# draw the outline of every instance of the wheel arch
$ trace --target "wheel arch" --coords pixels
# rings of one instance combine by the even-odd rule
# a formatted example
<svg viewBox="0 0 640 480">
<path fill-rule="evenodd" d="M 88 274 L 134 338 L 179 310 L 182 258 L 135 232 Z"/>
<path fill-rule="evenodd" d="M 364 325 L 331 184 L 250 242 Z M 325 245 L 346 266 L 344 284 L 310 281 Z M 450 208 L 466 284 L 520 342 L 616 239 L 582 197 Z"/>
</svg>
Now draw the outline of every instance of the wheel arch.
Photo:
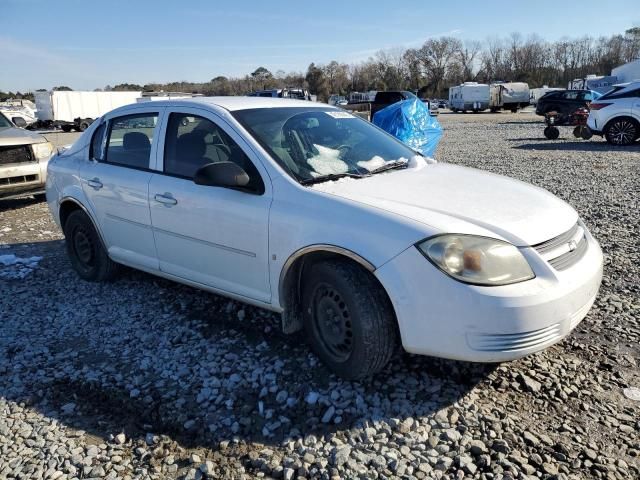
<svg viewBox="0 0 640 480">
<path fill-rule="evenodd" d="M 356 264 L 365 270 L 369 272 L 385 293 L 395 315 L 395 309 L 384 287 L 373 273 L 376 269 L 375 265 L 357 253 L 345 248 L 326 244 L 318 244 L 301 248 L 292 254 L 284 264 L 280 274 L 278 290 L 280 307 L 282 307 L 282 328 L 285 333 L 294 333 L 302 328 L 302 307 L 300 302 L 301 284 L 304 269 L 313 263 L 333 259 L 339 259 Z"/>
<path fill-rule="evenodd" d="M 107 245 L 102 234 L 101 230 L 90 211 L 77 199 L 70 196 L 62 198 L 59 205 L 58 213 L 60 222 L 60 226 L 64 233 L 64 226 L 69 216 L 73 211 L 80 210 L 86 214 L 92 223 L 105 248 Z"/>
</svg>

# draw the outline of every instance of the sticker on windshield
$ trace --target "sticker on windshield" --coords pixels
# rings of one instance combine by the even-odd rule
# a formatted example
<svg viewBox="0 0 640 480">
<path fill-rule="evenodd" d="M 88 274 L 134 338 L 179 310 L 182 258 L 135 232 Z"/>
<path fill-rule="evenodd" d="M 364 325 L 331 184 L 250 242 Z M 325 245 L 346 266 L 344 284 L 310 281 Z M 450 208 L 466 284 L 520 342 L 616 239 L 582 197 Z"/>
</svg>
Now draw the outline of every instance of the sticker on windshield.
<svg viewBox="0 0 640 480">
<path fill-rule="evenodd" d="M 330 116 L 337 119 L 340 119 L 355 118 L 353 115 L 347 112 L 343 111 L 326 111 L 325 113 Z"/>
</svg>

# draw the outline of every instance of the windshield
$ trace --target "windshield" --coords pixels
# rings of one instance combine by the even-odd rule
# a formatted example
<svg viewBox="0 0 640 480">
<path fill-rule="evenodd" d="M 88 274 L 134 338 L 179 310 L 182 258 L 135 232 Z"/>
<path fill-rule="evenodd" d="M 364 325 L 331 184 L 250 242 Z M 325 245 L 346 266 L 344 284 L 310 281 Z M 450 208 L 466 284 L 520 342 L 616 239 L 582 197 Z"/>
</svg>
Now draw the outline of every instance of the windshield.
<svg viewBox="0 0 640 480">
<path fill-rule="evenodd" d="M 0 128 L 9 128 L 13 127 L 13 125 L 1 112 L 0 114 Z"/>
<path fill-rule="evenodd" d="M 243 110 L 232 112 L 235 117 L 287 172 L 302 183 L 327 176 L 329 180 L 337 175 L 364 176 L 376 171 L 385 171 L 384 166 L 391 162 L 405 162 L 418 154 L 414 151 L 372 124 L 345 111 L 331 108 L 315 108 L 294 107 L 290 108 L 267 108 Z"/>
</svg>

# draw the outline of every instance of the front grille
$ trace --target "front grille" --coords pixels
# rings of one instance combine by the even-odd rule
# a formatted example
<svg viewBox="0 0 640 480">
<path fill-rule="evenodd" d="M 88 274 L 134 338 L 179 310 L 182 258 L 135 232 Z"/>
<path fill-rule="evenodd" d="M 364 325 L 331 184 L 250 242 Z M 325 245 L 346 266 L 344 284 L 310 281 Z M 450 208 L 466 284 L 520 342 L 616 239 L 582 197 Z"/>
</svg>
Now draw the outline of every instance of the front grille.
<svg viewBox="0 0 640 480">
<path fill-rule="evenodd" d="M 24 175 L 4 178 L 0 178 L 0 186 L 4 186 L 18 184 L 38 181 L 39 177 L 37 174 L 33 174 L 29 175 Z"/>
<path fill-rule="evenodd" d="M 513 352 L 543 346 L 558 340 L 561 336 L 561 324 L 557 323 L 544 328 L 539 329 L 526 332 L 510 334 L 467 334 L 467 340 L 471 348 L 478 351 L 493 352 Z"/>
<path fill-rule="evenodd" d="M 583 257 L 587 250 L 587 242 L 584 234 L 577 244 L 575 249 L 553 259 L 549 260 L 550 265 L 558 270 L 565 270 L 575 264 Z"/>
<path fill-rule="evenodd" d="M 560 235 L 549 240 L 533 246 L 534 249 L 554 268 L 561 271 L 569 268 L 575 264 L 583 257 L 587 250 L 588 246 L 584 228 L 577 222 L 570 230 Z"/>
<path fill-rule="evenodd" d="M 32 162 L 36 161 L 32 153 L 30 146 L 26 145 L 20 146 L 0 146 L 0 165 Z"/>
</svg>

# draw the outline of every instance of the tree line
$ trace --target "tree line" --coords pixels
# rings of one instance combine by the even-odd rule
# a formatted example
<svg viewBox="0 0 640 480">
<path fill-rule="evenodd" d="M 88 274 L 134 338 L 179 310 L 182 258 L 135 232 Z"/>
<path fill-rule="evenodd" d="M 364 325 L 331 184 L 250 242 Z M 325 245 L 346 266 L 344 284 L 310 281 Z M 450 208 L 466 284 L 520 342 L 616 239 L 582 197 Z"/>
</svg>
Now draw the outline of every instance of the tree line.
<svg viewBox="0 0 640 480">
<path fill-rule="evenodd" d="M 290 87 L 305 87 L 323 102 L 332 94 L 345 94 L 354 91 L 397 89 L 421 90 L 426 97 L 448 97 L 448 87 L 467 81 L 488 83 L 498 80 L 527 82 L 532 88 L 546 85 L 565 88 L 570 80 L 592 74 L 610 74 L 612 68 L 640 57 L 640 27 L 633 27 L 620 34 L 596 38 L 591 37 L 565 38 L 552 42 L 546 41 L 537 35 L 525 37 L 515 32 L 505 38 L 491 38 L 483 42 L 472 40 L 464 41 L 450 36 L 428 39 L 418 48 L 395 48 L 380 51 L 365 61 L 354 63 L 329 62 L 325 64 L 311 63 L 305 72 L 270 71 L 262 66 L 242 77 L 217 76 L 207 82 L 189 82 L 151 83 L 143 85 L 124 83 L 99 89 L 109 91 L 128 90 L 188 92 L 209 95 L 243 95 L 256 90 Z M 0 98 L 11 94 L 0 93 Z M 61 90 L 70 87 L 54 87 Z"/>
</svg>

